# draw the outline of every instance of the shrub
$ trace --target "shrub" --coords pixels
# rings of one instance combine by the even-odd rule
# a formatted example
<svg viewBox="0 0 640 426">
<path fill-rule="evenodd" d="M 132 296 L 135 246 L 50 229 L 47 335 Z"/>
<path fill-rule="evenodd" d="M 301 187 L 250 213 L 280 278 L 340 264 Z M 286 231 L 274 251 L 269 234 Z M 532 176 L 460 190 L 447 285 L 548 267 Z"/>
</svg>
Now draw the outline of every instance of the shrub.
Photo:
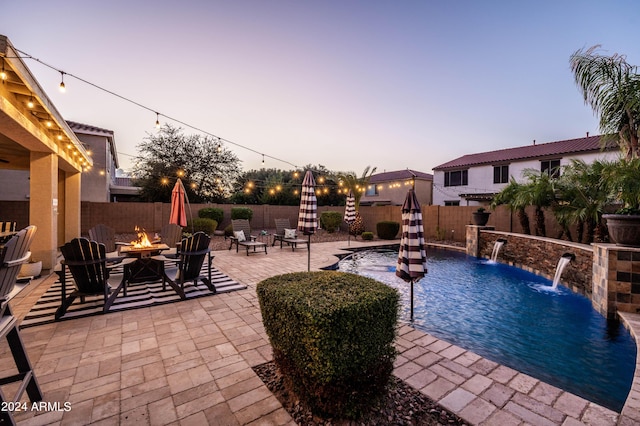
<svg viewBox="0 0 640 426">
<path fill-rule="evenodd" d="M 396 352 L 393 344 L 398 313 L 399 296 L 396 290 L 370 278 L 336 271 L 321 271 L 286 274 L 269 278 L 259 283 L 256 289 L 260 305 L 264 326 L 273 348 L 274 360 L 283 375 L 287 388 L 303 401 L 318 415 L 345 418 L 356 418 L 383 395 L 392 371 Z"/>
<path fill-rule="evenodd" d="M 374 239 L 374 235 L 373 232 L 363 232 L 361 235 L 362 239 L 365 240 L 369 240 L 369 241 Z"/>
<path fill-rule="evenodd" d="M 252 219 L 253 213 L 252 209 L 243 207 L 236 207 L 231 209 L 231 218 L 232 220 L 239 219 L 245 219 L 250 221 Z"/>
<path fill-rule="evenodd" d="M 329 233 L 333 233 L 340 225 L 342 221 L 342 213 L 335 211 L 327 211 L 321 213 L 320 218 L 320 223 L 323 229 L 324 229 Z"/>
<path fill-rule="evenodd" d="M 215 208 L 211 207 L 213 208 L 204 208 L 199 210 L 198 213 L 198 217 L 203 218 L 207 218 L 215 220 L 218 224 L 222 223 L 224 215 L 224 211 L 219 208 Z"/>
<path fill-rule="evenodd" d="M 393 221 L 381 221 L 376 224 L 376 229 L 378 237 L 382 239 L 389 240 L 395 239 L 399 231 L 400 227 L 400 223 Z"/>
<path fill-rule="evenodd" d="M 226 237 L 230 237 L 234 235 L 233 232 L 233 228 L 232 224 L 229 224 L 224 230 L 224 236 Z"/>
<path fill-rule="evenodd" d="M 212 235 L 217 228 L 218 222 L 212 219 L 206 218 L 195 218 L 192 220 L 188 221 L 186 230 L 194 233 L 200 231 L 201 231 L 208 235 Z"/>
</svg>

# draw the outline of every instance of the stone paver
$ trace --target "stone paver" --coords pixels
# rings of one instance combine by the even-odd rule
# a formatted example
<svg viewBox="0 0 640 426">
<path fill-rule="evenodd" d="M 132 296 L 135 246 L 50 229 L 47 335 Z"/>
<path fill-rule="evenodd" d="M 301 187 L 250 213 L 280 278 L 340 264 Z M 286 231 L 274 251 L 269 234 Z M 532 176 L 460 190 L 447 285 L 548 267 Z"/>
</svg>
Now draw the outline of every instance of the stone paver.
<svg viewBox="0 0 640 426">
<path fill-rule="evenodd" d="M 271 348 L 260 320 L 260 312 L 255 287 L 262 279 L 282 273 L 307 271 L 307 251 L 270 248 L 268 255 L 247 257 L 234 251 L 215 251 L 214 266 L 249 288 L 245 290 L 148 308 L 83 318 L 24 329 L 21 333 L 46 401 L 71 402 L 71 411 L 46 411 L 18 413 L 15 417 L 19 424 L 108 424 L 189 425 L 214 424 L 237 425 L 295 425 L 294 421 L 251 368 L 272 358 Z M 616 425 L 638 424 L 640 419 L 640 389 L 632 389 L 627 405 L 621 415 L 413 328 L 402 323 L 395 343 L 398 353 L 393 374 L 473 425 Z M 335 263 L 344 242 L 312 244 L 311 266 L 314 270 Z M 13 313 L 23 315 L 56 278 L 51 276 L 32 284 L 30 291 L 12 301 Z M 640 335 L 640 315 L 623 314 L 623 321 Z M 370 245 L 359 241 L 351 241 L 351 247 Z M 637 378 L 633 386 L 640 386 Z"/>
</svg>

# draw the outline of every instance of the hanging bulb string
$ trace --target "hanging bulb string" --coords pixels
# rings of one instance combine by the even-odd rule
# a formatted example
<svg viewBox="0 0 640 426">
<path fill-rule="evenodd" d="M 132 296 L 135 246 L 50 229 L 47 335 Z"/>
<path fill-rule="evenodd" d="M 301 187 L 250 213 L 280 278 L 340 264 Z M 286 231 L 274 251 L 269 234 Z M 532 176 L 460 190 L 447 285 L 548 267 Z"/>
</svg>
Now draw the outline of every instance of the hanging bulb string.
<svg viewBox="0 0 640 426">
<path fill-rule="evenodd" d="M 287 164 L 296 168 L 301 168 L 293 163 L 277 157 L 260 152 L 252 148 L 230 140 L 225 139 L 205 130 L 168 115 L 160 113 L 155 109 L 151 108 L 131 99 L 70 73 L 64 72 L 49 64 L 23 51 L 16 49 L 22 56 L 18 58 L 26 59 L 30 59 L 37 62 L 46 67 L 68 76 L 129 103 L 156 114 L 158 123 L 160 116 L 179 124 L 201 133 L 212 137 L 216 139 L 220 142 L 224 142 L 238 147 L 262 156 Z"/>
</svg>

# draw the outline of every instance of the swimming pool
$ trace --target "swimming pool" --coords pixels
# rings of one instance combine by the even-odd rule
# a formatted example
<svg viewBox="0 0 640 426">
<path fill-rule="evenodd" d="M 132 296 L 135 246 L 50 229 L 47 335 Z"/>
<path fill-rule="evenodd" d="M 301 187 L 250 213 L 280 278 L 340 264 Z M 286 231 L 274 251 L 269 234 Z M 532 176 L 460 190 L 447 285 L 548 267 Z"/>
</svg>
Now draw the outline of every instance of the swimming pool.
<svg viewBox="0 0 640 426">
<path fill-rule="evenodd" d="M 428 274 L 414 286 L 414 326 L 425 332 L 601 405 L 620 412 L 630 389 L 635 368 L 636 350 L 635 343 L 628 331 L 620 323 L 608 321 L 593 309 L 589 300 L 562 286 L 553 291 L 549 280 L 517 268 L 451 251 L 429 249 L 428 254 Z M 397 251 L 367 251 L 355 253 L 339 262 L 337 269 L 371 277 L 400 290 L 402 304 L 401 318 L 409 321 L 409 284 L 395 276 Z"/>
</svg>

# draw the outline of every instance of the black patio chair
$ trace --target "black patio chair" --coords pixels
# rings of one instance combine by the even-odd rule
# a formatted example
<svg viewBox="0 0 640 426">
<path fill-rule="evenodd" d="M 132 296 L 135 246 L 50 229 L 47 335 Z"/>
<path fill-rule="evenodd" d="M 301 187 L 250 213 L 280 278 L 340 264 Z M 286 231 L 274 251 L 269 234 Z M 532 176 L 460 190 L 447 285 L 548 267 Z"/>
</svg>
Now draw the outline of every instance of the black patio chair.
<svg viewBox="0 0 640 426">
<path fill-rule="evenodd" d="M 304 244 L 309 248 L 309 239 L 301 239 L 296 236 L 296 232 L 295 228 L 291 228 L 290 222 L 288 218 L 283 219 L 274 219 L 276 228 L 276 232 L 273 236 L 272 246 L 274 246 L 276 242 L 280 241 L 280 248 L 283 248 L 283 242 L 292 247 L 292 251 L 296 249 L 298 244 Z M 294 231 L 291 235 L 287 235 L 291 230 Z"/>
<path fill-rule="evenodd" d="M 75 238 L 60 248 L 64 259 L 61 263 L 62 267 L 60 274 L 61 286 L 61 305 L 55 313 L 55 318 L 60 319 L 78 296 L 83 303 L 86 296 L 104 295 L 103 314 L 108 311 L 124 284 L 122 278 L 115 289 L 111 287 L 109 281 L 109 269 L 107 265 L 115 261 L 122 261 L 123 258 L 107 258 L 105 245 L 85 238 Z M 67 296 L 67 284 L 65 267 L 69 269 L 75 284 L 75 289 Z"/>
<path fill-rule="evenodd" d="M 177 258 L 173 266 L 165 267 L 165 278 L 170 281 L 171 286 L 177 286 L 184 291 L 184 284 L 188 281 L 193 281 L 193 285 L 197 288 L 197 282 L 202 281 L 212 293 L 218 292 L 212 282 L 211 273 L 212 258 L 210 247 L 210 237 L 203 232 L 199 231 L 189 237 L 182 240 L 178 247 Z M 207 261 L 206 268 L 207 274 L 203 275 L 201 272 L 206 257 Z M 162 256 L 158 256 L 157 259 L 162 260 Z"/>
</svg>

